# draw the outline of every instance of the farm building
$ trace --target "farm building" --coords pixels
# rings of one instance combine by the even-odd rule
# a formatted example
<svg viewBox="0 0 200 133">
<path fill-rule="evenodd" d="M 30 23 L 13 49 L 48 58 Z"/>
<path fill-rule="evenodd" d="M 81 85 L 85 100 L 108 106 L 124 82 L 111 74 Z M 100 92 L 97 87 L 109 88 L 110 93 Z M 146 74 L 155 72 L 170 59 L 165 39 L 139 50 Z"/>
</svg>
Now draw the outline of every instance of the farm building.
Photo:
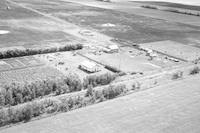
<svg viewBox="0 0 200 133">
<path fill-rule="evenodd" d="M 118 45 L 110 45 L 103 49 L 104 51 L 104 52 L 108 53 L 112 53 L 120 51 L 119 50 L 119 49 Z"/>
<path fill-rule="evenodd" d="M 79 68 L 88 72 L 92 73 L 100 71 L 98 65 L 96 63 L 86 60 L 87 61 L 83 61 L 79 66 Z"/>
</svg>

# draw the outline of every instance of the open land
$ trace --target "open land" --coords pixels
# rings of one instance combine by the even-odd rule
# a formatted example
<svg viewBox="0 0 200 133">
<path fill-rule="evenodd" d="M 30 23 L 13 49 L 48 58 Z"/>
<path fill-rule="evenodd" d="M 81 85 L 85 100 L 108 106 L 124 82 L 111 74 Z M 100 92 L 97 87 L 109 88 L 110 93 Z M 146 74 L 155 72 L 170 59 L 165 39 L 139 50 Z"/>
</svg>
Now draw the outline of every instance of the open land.
<svg viewBox="0 0 200 133">
<path fill-rule="evenodd" d="M 0 7 L 0 109 L 0 126 L 9 126 L 4 128 L 0 128 L 0 132 L 12 133 L 17 131 L 21 133 L 32 132 L 50 133 L 65 132 L 95 132 L 99 133 L 104 132 L 122 132 L 126 133 L 131 132 L 176 132 L 180 133 L 187 132 L 196 133 L 200 131 L 199 126 L 200 122 L 199 118 L 200 114 L 199 94 L 200 52 L 200 17 L 149 9 L 140 7 L 143 5 L 153 5 L 165 8 L 179 8 L 180 10 L 198 12 L 198 7 L 187 6 L 169 3 L 160 3 L 116 0 L 109 2 L 104 2 L 92 0 L 0 0 Z M 114 100 L 104 102 L 102 101 L 113 99 Z M 61 49 L 60 46 L 67 46 L 68 46 Z M 62 114 L 56 114 L 61 112 L 66 112 Z M 55 114 L 57 116 L 48 117 Z M 19 122 L 29 122 L 23 124 Z M 92 105 L 96 103 L 100 104 Z"/>
</svg>

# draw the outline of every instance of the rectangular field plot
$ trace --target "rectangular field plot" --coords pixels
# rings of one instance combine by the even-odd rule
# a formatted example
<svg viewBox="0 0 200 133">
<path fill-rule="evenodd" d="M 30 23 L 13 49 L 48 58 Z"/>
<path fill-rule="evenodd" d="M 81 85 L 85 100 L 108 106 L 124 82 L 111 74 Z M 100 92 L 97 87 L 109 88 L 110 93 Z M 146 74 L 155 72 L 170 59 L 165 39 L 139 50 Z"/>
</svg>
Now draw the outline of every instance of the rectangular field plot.
<svg viewBox="0 0 200 133">
<path fill-rule="evenodd" d="M 4 61 L 0 61 L 0 71 L 3 71 L 10 70 L 12 67 Z"/>
<path fill-rule="evenodd" d="M 140 45 L 163 53 L 166 54 L 182 59 L 189 61 L 193 61 L 198 58 L 200 57 L 200 48 L 195 47 L 187 45 L 182 44 L 177 42 L 171 41 L 159 41 L 161 42 L 157 42 L 141 44 Z"/>
<path fill-rule="evenodd" d="M 27 56 L 25 57 L 13 58 L 1 60 L 0 63 L 0 71 L 6 71 L 18 69 L 21 69 L 29 67 L 41 66 L 45 64 L 44 63 L 32 56 Z"/>
<path fill-rule="evenodd" d="M 167 67 L 171 67 L 177 64 L 173 63 L 175 62 L 171 62 L 167 60 L 162 57 L 158 57 L 150 61 L 149 58 L 145 53 L 130 47 L 121 47 L 119 53 L 102 53 L 101 55 L 97 55 L 90 53 L 85 54 L 85 56 L 86 56 L 101 63 L 112 66 L 121 70 L 125 72 L 145 72 L 152 71 L 160 69 Z"/>
<path fill-rule="evenodd" d="M 52 78 L 62 76 L 64 75 L 59 71 L 58 70 L 51 67 L 35 67 L 33 68 L 29 68 L 13 70 L 8 71 L 0 72 L 0 83 L 5 84 L 3 83 L 20 82 L 24 82 L 33 81 L 42 80 L 48 78 Z"/>
</svg>

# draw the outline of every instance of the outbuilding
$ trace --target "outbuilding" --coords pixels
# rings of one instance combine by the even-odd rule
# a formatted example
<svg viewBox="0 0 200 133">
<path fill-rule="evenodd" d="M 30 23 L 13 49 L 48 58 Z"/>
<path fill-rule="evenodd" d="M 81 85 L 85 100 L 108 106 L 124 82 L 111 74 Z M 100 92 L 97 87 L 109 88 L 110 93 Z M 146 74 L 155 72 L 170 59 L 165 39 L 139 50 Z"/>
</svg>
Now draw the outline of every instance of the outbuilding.
<svg viewBox="0 0 200 133">
<path fill-rule="evenodd" d="M 99 67 L 96 63 L 91 61 L 86 60 L 82 62 L 79 66 L 79 68 L 85 71 L 92 73 L 100 71 L 99 68 Z"/>
<path fill-rule="evenodd" d="M 114 53 L 114 52 L 118 52 L 119 50 L 119 49 L 118 45 L 110 45 L 106 48 L 107 50 L 107 52 Z"/>
</svg>

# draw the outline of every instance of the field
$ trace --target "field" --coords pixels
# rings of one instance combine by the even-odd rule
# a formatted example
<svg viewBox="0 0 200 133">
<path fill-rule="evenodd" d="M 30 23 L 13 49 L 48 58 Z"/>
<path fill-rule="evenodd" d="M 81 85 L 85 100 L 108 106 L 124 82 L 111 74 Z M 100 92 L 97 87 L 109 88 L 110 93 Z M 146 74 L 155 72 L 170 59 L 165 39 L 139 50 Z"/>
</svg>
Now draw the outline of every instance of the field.
<svg viewBox="0 0 200 133">
<path fill-rule="evenodd" d="M 32 56 L 29 56 L 25 57 L 16 58 L 1 60 L 0 63 L 0 72 L 3 71 L 7 71 L 15 69 L 21 69 L 29 67 L 40 66 L 45 64 L 43 63 Z"/>
<path fill-rule="evenodd" d="M 0 48 L 11 47 L 15 47 L 19 46 L 24 47 L 30 47 L 34 45 L 34 47 L 38 47 L 38 45 L 50 45 L 53 43 L 64 41 L 62 42 L 68 42 L 76 39 L 77 38 L 72 35 L 68 34 L 62 30 L 63 27 L 59 25 L 59 24 L 44 16 L 35 12 L 11 3 L 4 1 L 6 0 L 1 0 L 0 5 L 0 30 L 8 31 L 10 33 L 6 34 L 0 34 Z M 9 7 L 9 9 L 6 8 Z"/>
<path fill-rule="evenodd" d="M 51 67 L 39 66 L 41 67 L 32 67 L 21 69 L 12 70 L 8 71 L 0 72 L 0 83 L 3 84 L 8 84 L 13 82 L 17 82 L 21 83 L 26 82 L 30 82 L 34 81 L 43 80 L 49 78 L 51 78 L 60 77 L 64 75 L 59 71 Z"/>
<path fill-rule="evenodd" d="M 31 133 L 40 132 L 57 133 L 57 132 L 61 133 L 66 131 L 74 133 L 80 132 L 85 133 L 98 133 L 107 132 L 114 133 L 118 132 L 129 133 L 135 132 L 142 133 L 152 132 L 150 133 L 170 133 L 174 132 L 181 133 L 199 133 L 200 127 L 199 128 L 200 121 L 199 116 L 200 118 L 199 105 L 200 107 L 199 88 L 200 83 L 199 80 L 200 76 L 196 76 L 191 78 L 176 82 L 166 85 L 154 88 L 144 91 L 136 93 L 113 100 L 73 111 L 54 116 L 44 119 L 30 122 L 19 125 L 1 130 L 1 133 L 12 133 L 18 131 L 23 133 L 27 132 Z"/>
<path fill-rule="evenodd" d="M 25 0 L 21 1 L 15 0 L 16 2 L 24 4 L 43 13 L 47 14 L 52 15 L 68 22 L 73 23 L 82 27 L 86 27 L 87 29 L 91 29 L 115 38 L 132 41 L 132 42 L 141 43 L 158 41 L 167 40 L 183 40 L 181 39 L 192 37 L 200 33 L 199 27 L 188 25 L 177 23 L 168 22 L 160 19 L 156 19 L 148 17 L 139 16 L 134 14 L 130 14 L 113 10 L 98 8 L 74 3 L 59 1 L 52 1 L 55 5 L 49 4 L 45 1 L 41 2 L 42 1 L 29 2 L 31 1 Z M 114 26 L 106 26 L 106 24 L 111 24 Z M 43 5 L 38 5 L 39 2 Z M 63 6 L 57 6 L 61 4 Z"/>
<path fill-rule="evenodd" d="M 180 43 L 171 41 L 160 41 L 162 42 L 157 42 L 142 44 L 140 45 L 157 51 L 170 55 L 171 55 L 175 57 L 189 61 L 193 61 L 199 58 L 200 56 L 200 49 L 196 47 L 187 45 L 184 45 Z"/>
<path fill-rule="evenodd" d="M 4 83 L 17 82 L 22 82 L 29 81 L 40 80 L 48 78 L 55 77 L 63 76 L 63 74 L 59 71 L 51 67 L 49 67 L 43 62 L 39 60 L 32 56 L 26 56 L 28 57 L 23 57 L 7 59 L 3 60 L 0 61 L 0 83 Z"/>
</svg>

